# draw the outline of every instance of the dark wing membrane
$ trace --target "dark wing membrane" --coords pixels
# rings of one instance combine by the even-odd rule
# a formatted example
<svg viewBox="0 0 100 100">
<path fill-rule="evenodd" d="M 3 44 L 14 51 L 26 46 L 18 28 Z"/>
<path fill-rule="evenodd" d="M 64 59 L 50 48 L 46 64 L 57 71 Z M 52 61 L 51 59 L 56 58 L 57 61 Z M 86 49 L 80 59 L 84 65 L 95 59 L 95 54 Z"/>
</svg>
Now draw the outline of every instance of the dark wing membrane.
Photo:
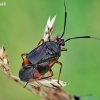
<svg viewBox="0 0 100 100">
<path fill-rule="evenodd" d="M 48 48 L 52 53 L 53 54 L 59 54 L 61 51 L 60 47 L 58 43 L 59 42 L 55 42 L 51 41 L 52 42 L 47 42 L 46 44 Z M 50 52 L 50 54 L 51 54 L 51 53 Z"/>
<path fill-rule="evenodd" d="M 49 64 L 48 60 L 47 62 L 46 60 L 45 62 L 38 64 L 37 69 L 41 75 L 45 75 L 43 74 L 45 73 L 50 69 Z"/>
<path fill-rule="evenodd" d="M 60 56 L 60 48 L 57 42 L 53 42 L 52 40 L 51 42 L 45 42 L 44 44 L 42 44 L 30 52 L 26 57 L 32 64 L 36 64 L 44 61 L 44 60 L 49 60 L 55 58 L 55 57 L 59 57 Z M 48 55 L 49 54 L 49 55 Z M 43 61 L 42 60 L 43 60 Z"/>
<path fill-rule="evenodd" d="M 32 64 L 35 64 L 39 62 L 46 54 L 47 47 L 46 47 L 45 43 L 41 45 L 36 48 L 29 53 L 26 57 Z"/>
<path fill-rule="evenodd" d="M 32 66 L 27 66 L 29 67 L 23 67 L 19 72 L 19 78 L 23 81 L 28 82 L 29 80 L 29 79 L 33 78 L 31 79 L 35 79 L 34 74 L 34 73 L 38 72 L 37 69 Z"/>
<path fill-rule="evenodd" d="M 38 64 L 49 61 L 56 58 L 59 58 L 61 54 L 61 49 L 58 43 L 59 42 L 55 42 L 51 41 L 52 42 L 46 42 L 46 46 L 47 50 L 46 51 L 47 55 L 44 56 L 38 63 Z"/>
<path fill-rule="evenodd" d="M 31 78 L 34 72 L 34 68 L 32 67 L 27 68 L 23 67 L 19 72 L 19 78 L 23 81 L 28 82 L 30 78 Z"/>
</svg>

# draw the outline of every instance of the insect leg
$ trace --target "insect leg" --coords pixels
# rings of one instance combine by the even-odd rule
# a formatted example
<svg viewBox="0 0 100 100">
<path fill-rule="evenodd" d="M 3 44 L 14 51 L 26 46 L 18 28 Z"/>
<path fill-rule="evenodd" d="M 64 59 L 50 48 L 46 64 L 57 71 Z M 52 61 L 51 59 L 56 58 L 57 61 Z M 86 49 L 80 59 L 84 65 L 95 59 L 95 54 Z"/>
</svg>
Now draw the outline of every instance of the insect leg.
<svg viewBox="0 0 100 100">
<path fill-rule="evenodd" d="M 27 86 L 28 82 L 27 82 L 23 88 L 25 88 Z"/>
<path fill-rule="evenodd" d="M 33 81 L 32 79 L 29 79 L 29 81 L 28 80 L 23 88 L 25 88 L 29 82 Z"/>
<path fill-rule="evenodd" d="M 49 73 L 50 71 L 50 76 L 44 77 L 40 79 L 45 79 L 53 76 L 54 75 L 52 70 L 50 68 Z"/>
<path fill-rule="evenodd" d="M 58 61 L 55 62 L 60 65 L 60 69 L 58 79 L 58 83 L 59 85 L 60 76 L 62 68 L 62 63 Z"/>
<path fill-rule="evenodd" d="M 41 39 L 38 44 L 37 46 L 39 46 L 42 41 L 42 45 L 44 43 L 44 39 Z"/>
<path fill-rule="evenodd" d="M 28 55 L 28 53 L 24 53 L 22 54 L 21 55 L 21 56 L 24 61 L 24 56 Z"/>
<path fill-rule="evenodd" d="M 61 51 L 67 51 L 67 49 L 65 48 L 61 48 Z"/>
</svg>

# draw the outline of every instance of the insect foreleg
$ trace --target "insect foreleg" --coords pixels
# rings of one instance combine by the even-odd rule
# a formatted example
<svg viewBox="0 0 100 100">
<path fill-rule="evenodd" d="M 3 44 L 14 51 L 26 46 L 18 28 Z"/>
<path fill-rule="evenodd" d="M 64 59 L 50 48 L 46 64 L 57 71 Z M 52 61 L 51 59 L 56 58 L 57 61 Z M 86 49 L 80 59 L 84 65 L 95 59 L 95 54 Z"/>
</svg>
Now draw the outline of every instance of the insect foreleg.
<svg viewBox="0 0 100 100">
<path fill-rule="evenodd" d="M 41 39 L 38 44 L 37 46 L 39 46 L 42 41 L 42 45 L 44 43 L 44 39 Z"/>
<path fill-rule="evenodd" d="M 50 76 L 44 77 L 40 79 L 45 79 L 53 76 L 54 75 L 52 70 L 50 68 L 49 73 L 50 71 Z"/>
<path fill-rule="evenodd" d="M 61 48 L 61 51 L 67 51 L 67 49 L 65 48 Z"/>
</svg>

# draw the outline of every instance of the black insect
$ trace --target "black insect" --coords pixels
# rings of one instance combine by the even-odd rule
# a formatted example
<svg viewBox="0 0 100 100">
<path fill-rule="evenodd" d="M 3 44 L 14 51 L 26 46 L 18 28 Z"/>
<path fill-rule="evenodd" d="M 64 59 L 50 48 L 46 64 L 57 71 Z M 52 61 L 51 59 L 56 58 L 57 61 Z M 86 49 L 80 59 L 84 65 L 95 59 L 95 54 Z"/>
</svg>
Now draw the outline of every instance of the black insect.
<svg viewBox="0 0 100 100">
<path fill-rule="evenodd" d="M 25 53 L 21 55 L 23 60 L 22 67 L 22 68 L 19 72 L 19 76 L 21 80 L 27 82 L 27 83 L 31 81 L 31 79 L 40 79 L 44 78 L 42 76 L 49 71 L 51 74 L 51 75 L 47 77 L 49 77 L 53 76 L 53 73 L 51 68 L 52 68 L 55 63 L 59 64 L 60 65 L 60 69 L 58 78 L 58 82 L 59 84 L 60 75 L 62 67 L 62 63 L 58 61 L 58 60 L 61 55 L 61 51 L 67 51 L 67 49 L 63 48 L 62 50 L 61 46 L 65 46 L 65 42 L 66 42 L 72 39 L 87 38 L 91 38 L 100 40 L 100 39 L 89 36 L 82 36 L 78 37 L 70 38 L 66 40 L 62 39 L 63 35 L 64 36 L 66 24 L 66 19 L 67 15 L 65 3 L 64 1 L 65 12 L 64 25 L 64 29 L 62 34 L 60 38 L 58 37 L 57 36 L 56 41 L 52 41 L 50 40 L 50 36 L 48 37 L 49 39 L 49 41 L 45 42 L 44 41 L 42 38 L 41 40 L 36 48 L 34 49 L 29 53 Z"/>
</svg>

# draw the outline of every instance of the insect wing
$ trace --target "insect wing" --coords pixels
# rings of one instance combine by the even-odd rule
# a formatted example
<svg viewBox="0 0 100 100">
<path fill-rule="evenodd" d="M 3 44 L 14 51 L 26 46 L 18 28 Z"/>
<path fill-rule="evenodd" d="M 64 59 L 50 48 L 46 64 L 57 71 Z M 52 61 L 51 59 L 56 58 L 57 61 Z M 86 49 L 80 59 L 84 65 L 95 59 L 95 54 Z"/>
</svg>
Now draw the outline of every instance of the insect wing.
<svg viewBox="0 0 100 100">
<path fill-rule="evenodd" d="M 19 76 L 21 80 L 26 82 L 29 81 L 30 78 L 32 78 L 34 73 L 38 71 L 33 67 L 32 66 L 28 66 L 28 68 L 23 67 L 19 72 Z"/>
<path fill-rule="evenodd" d="M 49 42 L 45 42 L 46 48 L 46 52 L 43 58 L 41 57 L 42 58 L 38 63 L 38 64 L 49 61 L 53 59 L 58 58 L 60 56 L 61 50 L 59 44 L 56 42 L 51 41 Z"/>
<path fill-rule="evenodd" d="M 43 62 L 41 61 L 45 59 L 46 60 L 47 60 L 53 57 L 59 57 L 58 53 L 60 52 L 60 48 L 57 42 L 51 42 L 53 41 L 49 42 L 45 42 L 44 44 L 42 44 L 30 52 L 26 57 L 32 64 L 37 64 L 35 63 Z M 48 53 L 51 54 L 47 56 Z M 57 54 L 58 55 L 53 55 L 53 54 Z"/>
<path fill-rule="evenodd" d="M 26 57 L 32 64 L 35 64 L 39 62 L 46 54 L 46 52 L 47 48 L 45 44 L 46 43 L 42 44 L 30 52 Z"/>
<path fill-rule="evenodd" d="M 61 51 L 60 48 L 59 44 L 56 42 L 50 41 L 52 42 L 47 42 L 46 44 L 50 51 L 52 51 L 52 54 L 59 53 Z"/>
</svg>

